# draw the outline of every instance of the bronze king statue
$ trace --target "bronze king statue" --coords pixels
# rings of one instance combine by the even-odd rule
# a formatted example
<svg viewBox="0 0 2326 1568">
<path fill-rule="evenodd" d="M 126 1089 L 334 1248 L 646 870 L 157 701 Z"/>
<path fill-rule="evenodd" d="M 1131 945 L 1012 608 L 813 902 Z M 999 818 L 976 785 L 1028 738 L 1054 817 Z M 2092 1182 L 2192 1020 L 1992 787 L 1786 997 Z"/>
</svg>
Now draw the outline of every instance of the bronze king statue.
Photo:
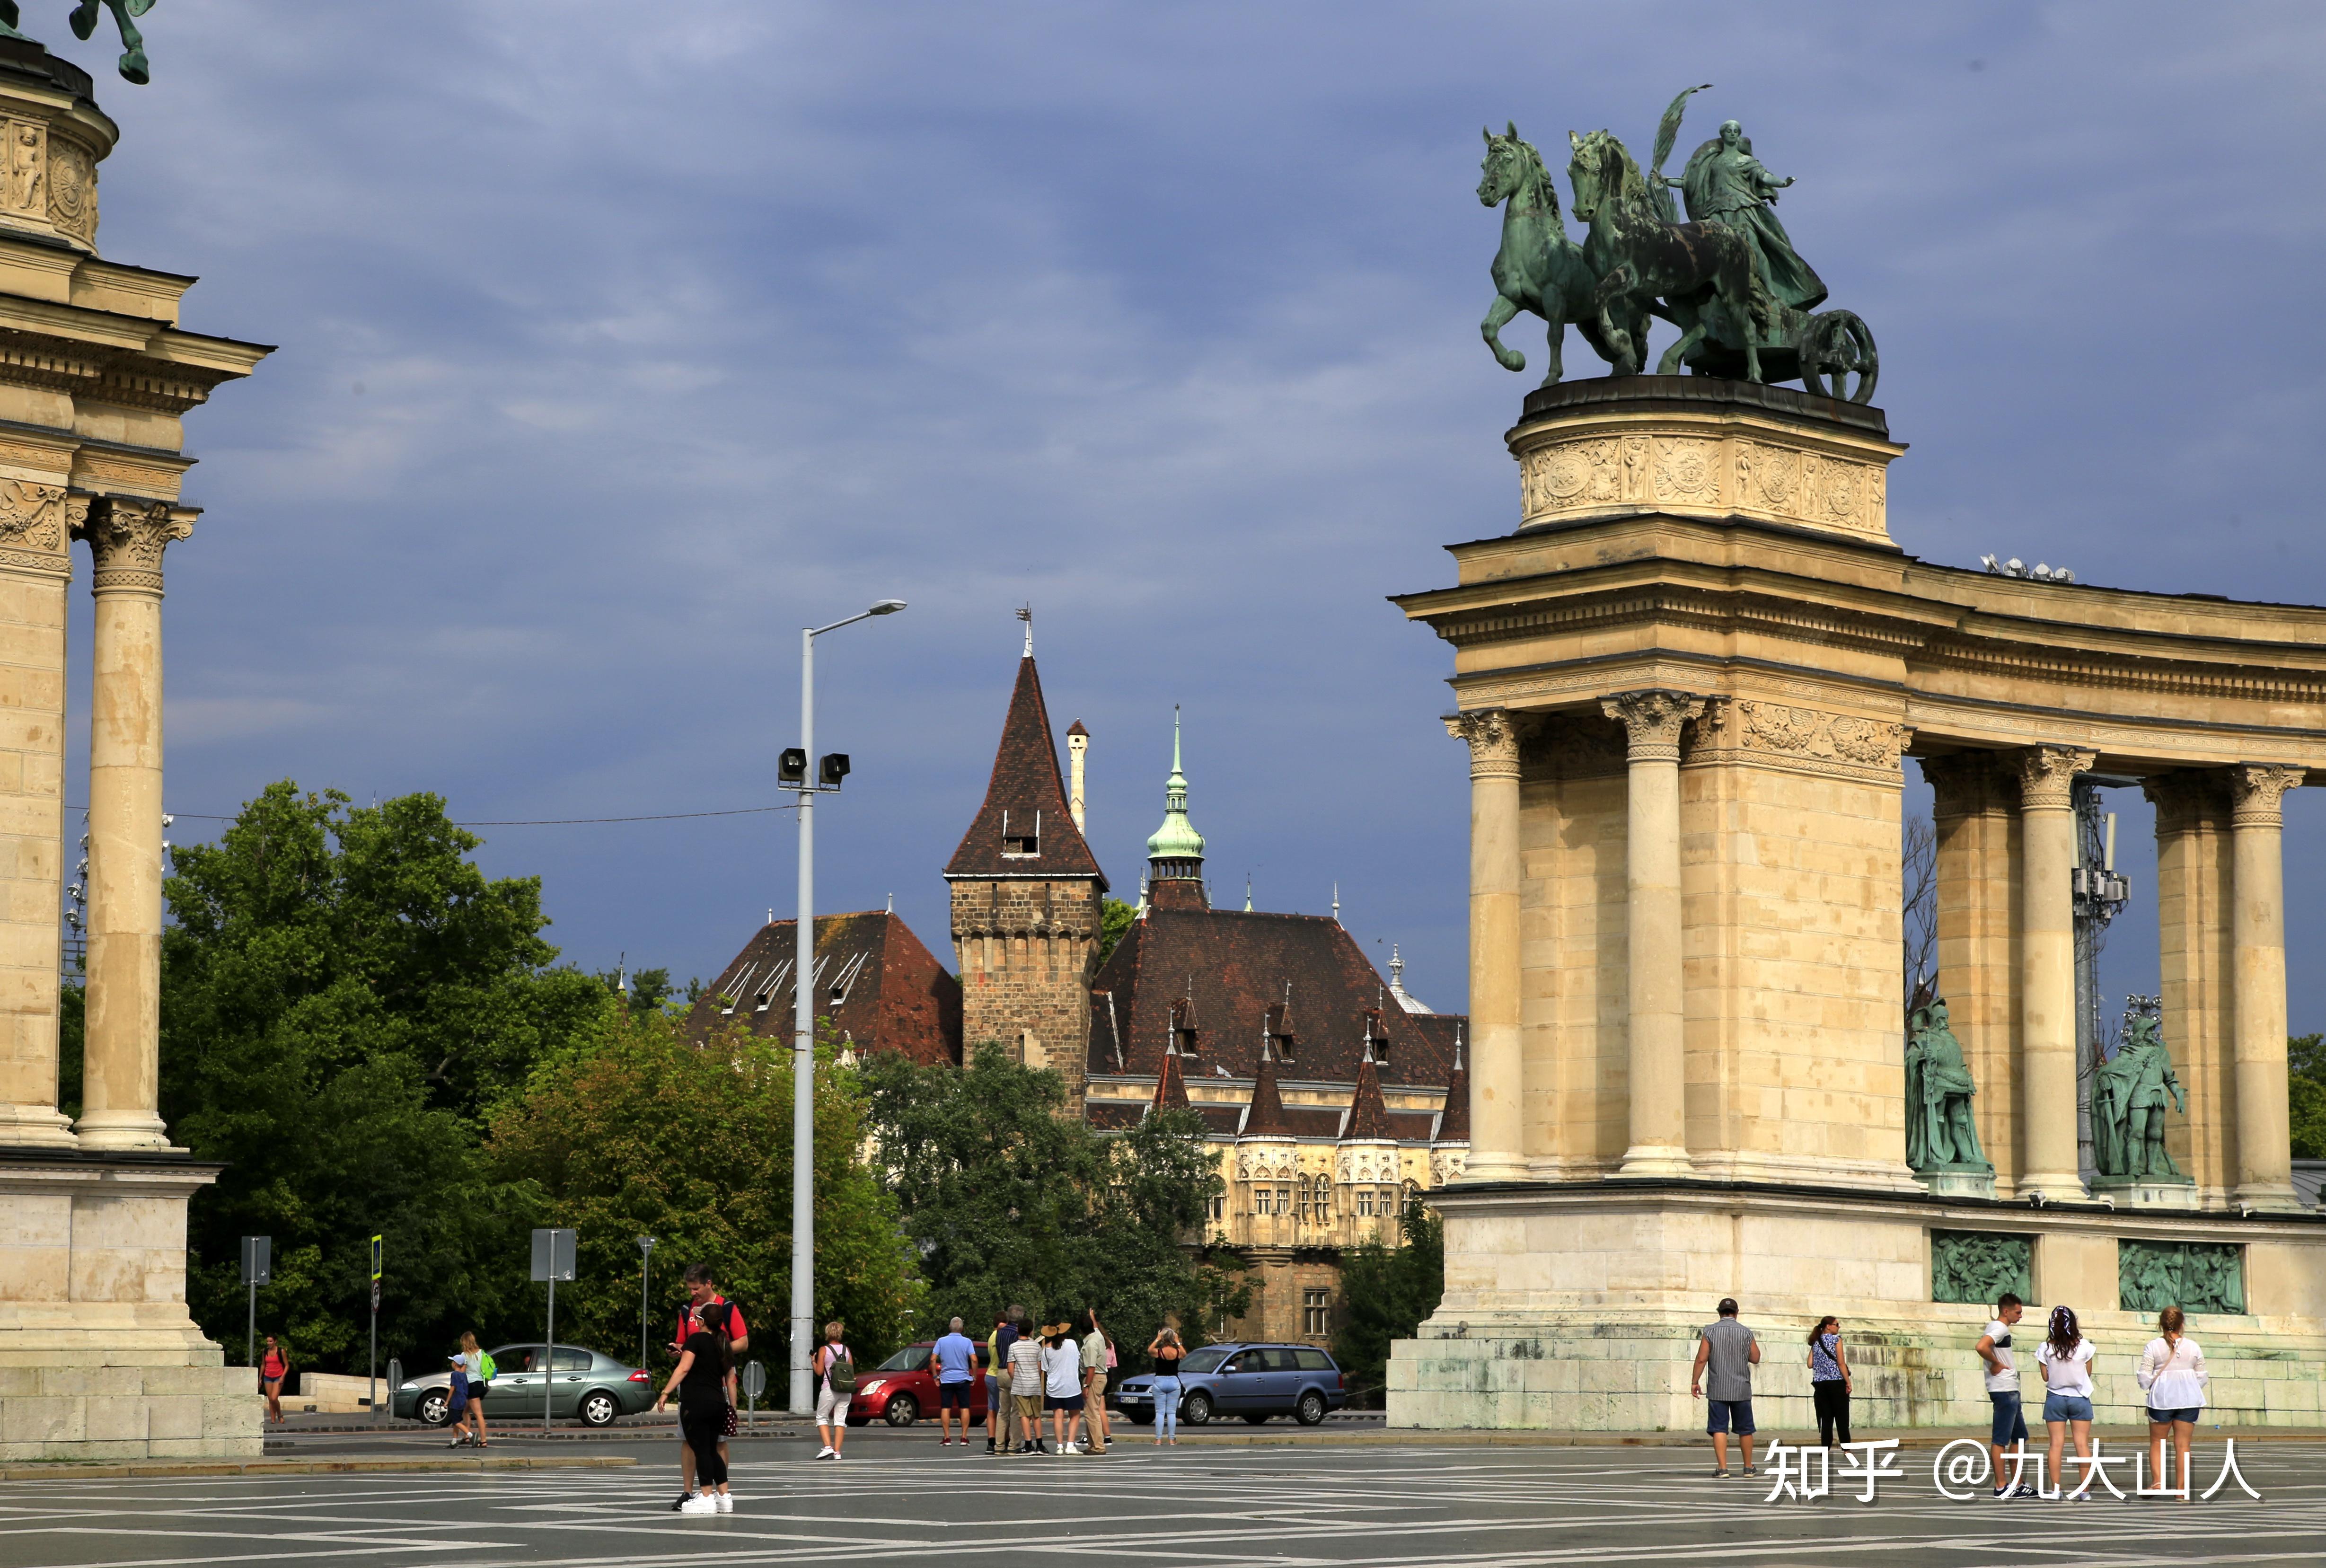
<svg viewBox="0 0 2326 1568">
<path fill-rule="evenodd" d="M 1662 172 L 1678 138 L 1688 98 L 1703 87 L 1681 91 L 1663 113 L 1651 168 L 1644 175 L 1625 145 L 1604 129 L 1569 136 L 1572 213 L 1589 228 L 1579 245 L 1565 231 L 1554 183 L 1536 149 L 1508 121 L 1503 135 L 1488 131 L 1479 201 L 1505 207 L 1501 245 L 1491 269 L 1497 293 L 1481 325 L 1484 341 L 1505 369 L 1521 370 L 1526 357 L 1500 342 L 1499 330 L 1523 311 L 1548 322 L 1547 385 L 1562 379 L 1564 329 L 1573 324 L 1616 376 L 1641 373 L 1651 318 L 1670 321 L 1680 332 L 1655 366 L 1658 375 L 1693 374 L 1759 381 L 1799 380 L 1812 394 L 1865 404 L 1878 378 L 1878 356 L 1872 332 L 1858 316 L 1846 310 L 1819 311 L 1828 292 L 1772 210 L 1780 191 L 1794 184 L 1763 166 L 1740 123 L 1731 118 L 1693 153 L 1676 180 Z M 1687 203 L 1684 222 L 1670 193 L 1677 188 Z"/>
</svg>

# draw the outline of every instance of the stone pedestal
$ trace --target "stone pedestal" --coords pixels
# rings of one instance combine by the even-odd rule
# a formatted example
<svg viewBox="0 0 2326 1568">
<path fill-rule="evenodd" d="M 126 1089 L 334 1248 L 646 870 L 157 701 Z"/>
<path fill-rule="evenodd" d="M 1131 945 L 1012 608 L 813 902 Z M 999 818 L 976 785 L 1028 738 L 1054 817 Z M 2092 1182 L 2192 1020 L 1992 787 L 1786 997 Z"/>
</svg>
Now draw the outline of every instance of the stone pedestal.
<svg viewBox="0 0 2326 1568">
<path fill-rule="evenodd" d="M 1916 1172 L 1916 1179 L 1927 1192 L 1938 1197 L 1992 1200 L 1996 1196 L 1995 1173 L 1990 1169 L 1984 1171 L 1962 1170 Z"/>
<path fill-rule="evenodd" d="M 2160 1180 L 2113 1178 L 2101 1176 L 2090 1183 L 2094 1200 L 2107 1200 L 2119 1208 L 2160 1209 L 2193 1211 L 2199 1208 L 2199 1192 L 2192 1179 Z"/>
<path fill-rule="evenodd" d="M 158 952 L 162 868 L 162 544 L 189 529 L 181 419 L 222 382 L 248 374 L 268 348 L 181 329 L 178 302 L 194 280 L 98 258 L 96 170 L 116 139 L 84 72 L 23 40 L 0 42 L 0 339 L 12 346 L 0 358 L 0 1460 L 256 1456 L 262 1441 L 252 1372 L 231 1369 L 191 1318 L 185 1301 L 187 1206 L 218 1172 L 172 1147 L 159 1114 Z M 58 1032 L 61 873 L 71 858 L 62 808 L 66 604 L 75 538 L 89 540 L 98 570 L 90 833 L 92 929 L 82 1117 L 70 1127 L 59 1109 Z"/>
</svg>

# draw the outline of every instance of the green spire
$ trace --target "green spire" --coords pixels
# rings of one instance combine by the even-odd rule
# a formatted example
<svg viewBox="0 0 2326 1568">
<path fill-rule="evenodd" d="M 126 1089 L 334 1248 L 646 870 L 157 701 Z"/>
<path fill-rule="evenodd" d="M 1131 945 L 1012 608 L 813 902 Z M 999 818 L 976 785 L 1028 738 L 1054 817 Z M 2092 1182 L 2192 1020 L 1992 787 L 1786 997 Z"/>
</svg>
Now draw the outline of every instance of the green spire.
<svg viewBox="0 0 2326 1568">
<path fill-rule="evenodd" d="M 1167 806 L 1164 822 L 1147 842 L 1150 861 L 1157 863 L 1157 875 L 1170 877 L 1198 877 L 1205 840 L 1194 828 L 1187 816 L 1187 782 L 1182 769 L 1179 710 L 1175 704 L 1173 765 L 1167 784 Z"/>
</svg>

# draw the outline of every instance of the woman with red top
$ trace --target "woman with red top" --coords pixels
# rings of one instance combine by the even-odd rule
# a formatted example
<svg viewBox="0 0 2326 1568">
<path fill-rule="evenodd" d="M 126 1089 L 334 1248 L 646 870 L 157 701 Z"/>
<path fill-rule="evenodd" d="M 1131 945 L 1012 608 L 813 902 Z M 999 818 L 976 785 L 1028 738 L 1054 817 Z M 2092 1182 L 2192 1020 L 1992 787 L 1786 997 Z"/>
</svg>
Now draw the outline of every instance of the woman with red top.
<svg viewBox="0 0 2326 1568">
<path fill-rule="evenodd" d="M 280 1396 L 290 1365 L 286 1352 L 272 1334 L 265 1339 L 265 1349 L 260 1366 L 261 1388 L 267 1400 L 266 1421 L 281 1424 L 285 1419 L 280 1405 Z"/>
</svg>

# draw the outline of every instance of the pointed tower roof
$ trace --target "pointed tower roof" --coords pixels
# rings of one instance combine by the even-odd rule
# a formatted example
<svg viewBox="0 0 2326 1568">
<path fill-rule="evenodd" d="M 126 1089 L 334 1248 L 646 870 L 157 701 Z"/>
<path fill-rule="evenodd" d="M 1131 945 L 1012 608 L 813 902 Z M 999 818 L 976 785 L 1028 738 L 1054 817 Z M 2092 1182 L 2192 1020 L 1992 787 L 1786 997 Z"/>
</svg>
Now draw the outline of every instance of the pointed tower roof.
<svg viewBox="0 0 2326 1568">
<path fill-rule="evenodd" d="M 984 803 L 944 871 L 946 878 L 967 880 L 1092 878 L 1103 892 L 1107 882 L 1092 851 L 1073 821 L 1034 658 L 1022 657 Z"/>
<path fill-rule="evenodd" d="M 1368 1013 L 1363 1057 L 1358 1068 L 1351 1111 L 1340 1141 L 1391 1140 L 1396 1136 L 1391 1129 L 1373 1051 L 1375 1015 Z"/>
<path fill-rule="evenodd" d="M 1205 842 L 1202 835 L 1194 829 L 1187 814 L 1187 782 L 1181 763 L 1180 711 L 1175 705 L 1173 764 L 1167 783 L 1167 806 L 1164 822 L 1147 842 L 1150 861 L 1194 862 L 1198 868 L 1204 857 Z"/>
<path fill-rule="evenodd" d="M 1294 1136 L 1279 1091 L 1276 1063 L 1264 1018 L 1261 1034 L 1260 1053 L 1252 1096 L 1239 1135 L 1243 1137 Z"/>
<path fill-rule="evenodd" d="M 1185 1083 L 1181 1059 L 1176 1043 L 1167 1045 L 1149 1109 L 1153 1110 L 1181 1109 L 1191 1109 L 1191 1104 Z"/>
<path fill-rule="evenodd" d="M 1468 1144 L 1470 1140 L 1470 1116 L 1469 1090 L 1463 1047 L 1463 1022 L 1456 1020 L 1454 1061 L 1445 1103 L 1435 1141 L 1440 1144 Z"/>
</svg>

